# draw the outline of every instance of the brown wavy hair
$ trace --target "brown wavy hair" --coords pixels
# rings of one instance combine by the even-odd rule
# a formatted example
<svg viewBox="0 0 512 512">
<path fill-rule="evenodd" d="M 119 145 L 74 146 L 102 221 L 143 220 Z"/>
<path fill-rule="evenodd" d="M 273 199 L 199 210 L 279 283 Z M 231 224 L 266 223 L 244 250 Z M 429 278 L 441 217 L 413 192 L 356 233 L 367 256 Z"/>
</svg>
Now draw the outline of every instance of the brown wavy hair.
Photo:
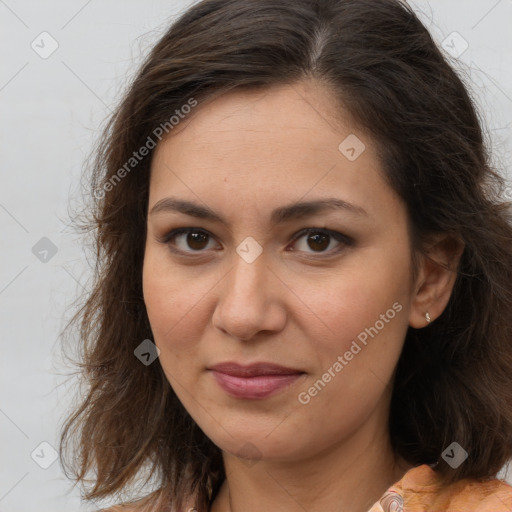
<svg viewBox="0 0 512 512">
<path fill-rule="evenodd" d="M 89 471 L 96 473 L 85 496 L 89 500 L 115 496 L 133 485 L 144 469 L 159 485 L 154 497 L 165 496 L 180 508 L 183 497 L 198 492 L 200 512 L 208 509 L 225 477 L 220 449 L 207 438 L 177 399 L 158 360 L 146 367 L 133 354 L 143 339 L 153 339 L 142 295 L 142 276 L 152 150 L 120 179 L 113 177 L 154 134 L 154 130 L 193 98 L 200 104 L 234 89 L 266 88 L 312 78 L 330 87 L 341 105 L 374 137 L 388 182 L 405 202 L 412 228 L 411 249 L 419 255 L 429 234 L 445 231 L 465 242 L 451 298 L 442 315 L 424 329 L 409 328 L 394 380 L 389 429 L 394 451 L 412 465 L 432 464 L 448 484 L 466 477 L 493 478 L 512 455 L 512 232 L 509 203 L 503 199 L 506 182 L 493 166 L 476 104 L 452 62 L 444 56 L 412 9 L 400 0 L 204 0 L 195 4 L 178 17 L 150 52 L 106 126 L 87 177 L 91 195 L 79 229 L 91 233 L 95 262 L 92 289 L 66 328 L 77 327 L 82 395 L 75 410 L 67 418 L 61 432 L 61 462 L 68 476 L 85 485 Z M 443 461 L 440 454 L 454 440 L 467 450 L 470 458 L 454 470 Z"/>
</svg>

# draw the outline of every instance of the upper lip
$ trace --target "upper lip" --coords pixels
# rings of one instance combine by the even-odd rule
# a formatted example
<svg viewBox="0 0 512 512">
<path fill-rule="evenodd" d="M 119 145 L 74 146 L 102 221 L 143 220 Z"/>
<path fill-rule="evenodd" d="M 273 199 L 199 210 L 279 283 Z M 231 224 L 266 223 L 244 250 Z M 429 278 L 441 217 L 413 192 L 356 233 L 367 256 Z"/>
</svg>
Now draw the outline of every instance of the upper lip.
<svg viewBox="0 0 512 512">
<path fill-rule="evenodd" d="M 289 375 L 303 373 L 303 371 L 267 362 L 260 362 L 247 365 L 243 365 L 238 363 L 229 361 L 217 364 L 208 368 L 208 369 L 220 372 L 229 375 L 239 377 L 252 377 L 266 375 Z"/>
</svg>

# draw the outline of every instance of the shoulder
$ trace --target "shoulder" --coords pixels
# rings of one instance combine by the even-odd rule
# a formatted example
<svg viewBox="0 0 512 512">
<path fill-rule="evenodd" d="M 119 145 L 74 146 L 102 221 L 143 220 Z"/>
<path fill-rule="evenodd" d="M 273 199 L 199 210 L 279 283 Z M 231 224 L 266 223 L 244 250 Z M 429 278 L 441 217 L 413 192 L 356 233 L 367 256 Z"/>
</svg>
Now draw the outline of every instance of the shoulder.
<svg viewBox="0 0 512 512">
<path fill-rule="evenodd" d="M 417 511 L 424 510 L 446 510 L 463 512 L 469 510 L 476 512 L 510 512 L 512 508 L 512 486 L 501 480 L 495 479 L 480 481 L 469 479 L 465 479 L 450 485 L 443 485 L 440 476 L 427 464 L 408 470 L 404 477 L 392 487 L 402 495 L 405 510 Z"/>
</svg>

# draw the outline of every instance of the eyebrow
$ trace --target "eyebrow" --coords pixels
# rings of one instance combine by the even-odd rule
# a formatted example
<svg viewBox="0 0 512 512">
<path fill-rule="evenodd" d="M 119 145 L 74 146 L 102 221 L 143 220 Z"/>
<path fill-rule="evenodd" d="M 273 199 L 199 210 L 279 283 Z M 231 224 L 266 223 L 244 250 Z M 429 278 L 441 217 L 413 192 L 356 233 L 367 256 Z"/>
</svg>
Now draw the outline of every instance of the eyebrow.
<svg viewBox="0 0 512 512">
<path fill-rule="evenodd" d="M 326 198 L 322 199 L 304 202 L 298 202 L 277 208 L 272 211 L 271 218 L 271 224 L 281 224 L 293 220 L 315 215 L 330 210 L 343 210 L 361 216 L 368 216 L 368 213 L 360 206 L 345 201 L 338 198 Z M 151 209 L 149 215 L 152 215 L 163 212 L 177 212 L 198 218 L 214 221 L 226 225 L 228 224 L 223 217 L 208 207 L 193 202 L 172 197 L 167 197 L 157 202 Z"/>
</svg>

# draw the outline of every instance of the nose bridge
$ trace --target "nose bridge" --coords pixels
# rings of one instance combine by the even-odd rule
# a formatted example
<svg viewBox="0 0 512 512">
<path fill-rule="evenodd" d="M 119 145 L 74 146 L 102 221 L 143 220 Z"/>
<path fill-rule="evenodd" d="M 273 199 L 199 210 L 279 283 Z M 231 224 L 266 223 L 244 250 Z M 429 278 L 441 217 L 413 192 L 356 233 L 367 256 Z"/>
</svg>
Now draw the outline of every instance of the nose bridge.
<svg viewBox="0 0 512 512">
<path fill-rule="evenodd" d="M 266 285 L 269 271 L 267 259 L 261 249 L 259 254 L 256 253 L 256 249 L 250 241 L 243 241 L 237 248 L 237 252 L 233 259 L 233 268 L 228 279 L 228 292 L 232 297 L 238 301 L 250 301 L 254 303 L 263 300 L 266 292 L 268 291 Z"/>
<path fill-rule="evenodd" d="M 279 307 L 272 296 L 272 291 L 269 287 L 269 276 L 271 272 L 264 254 L 260 253 L 255 259 L 247 258 L 238 254 L 238 248 L 233 260 L 233 266 L 224 283 L 214 315 L 214 324 L 219 328 L 240 339 L 248 339 L 261 330 L 268 330 L 279 329 L 283 319 L 283 315 L 279 313 Z M 246 248 L 241 243 L 242 249 Z"/>
</svg>

